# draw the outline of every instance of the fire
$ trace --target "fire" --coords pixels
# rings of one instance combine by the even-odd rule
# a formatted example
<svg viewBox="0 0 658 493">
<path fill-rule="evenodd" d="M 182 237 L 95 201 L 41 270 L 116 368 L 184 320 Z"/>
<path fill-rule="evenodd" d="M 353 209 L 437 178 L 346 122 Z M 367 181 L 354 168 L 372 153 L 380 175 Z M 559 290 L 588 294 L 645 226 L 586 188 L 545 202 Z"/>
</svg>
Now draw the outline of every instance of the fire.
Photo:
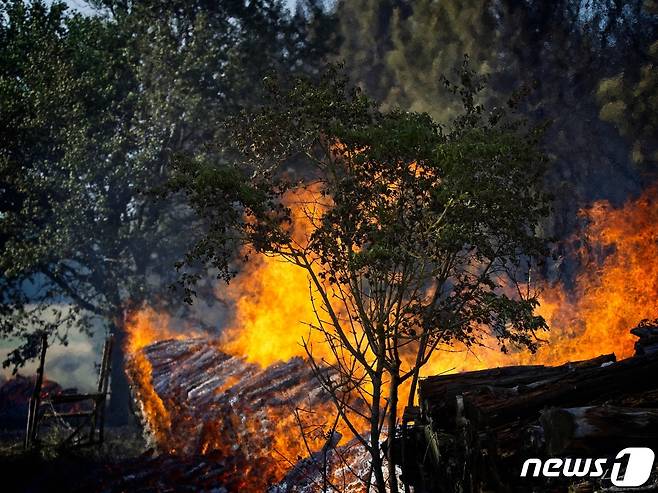
<svg viewBox="0 0 658 493">
<path fill-rule="evenodd" d="M 658 316 L 658 203 L 655 199 L 658 187 L 653 187 L 636 200 L 630 200 L 622 208 L 615 208 L 605 201 L 597 202 L 579 213 L 588 224 L 580 235 L 570 240 L 582 266 L 569 290 L 561 284 L 544 287 L 538 312 L 546 318 L 551 329 L 545 336 L 547 342 L 533 355 L 524 350 L 502 355 L 494 340 L 485 339 L 483 346 L 473 348 L 451 347 L 437 351 L 424 370 L 425 375 L 517 364 L 559 364 L 614 352 L 619 359 L 633 354 L 634 337 L 628 331 L 641 320 Z M 306 271 L 281 258 L 260 256 L 252 259 L 227 290 L 235 308 L 234 318 L 218 342 L 222 350 L 263 368 L 305 354 L 301 341 L 313 336 L 307 322 L 314 322 L 316 315 L 310 300 L 312 293 Z M 147 422 L 160 444 L 167 443 L 172 421 L 168 408 L 153 389 L 150 364 L 143 352 L 144 347 L 158 340 L 183 337 L 169 329 L 169 318 L 146 307 L 133 314 L 128 327 L 129 337 L 127 347 Z M 318 451 L 326 438 L 320 431 L 302 441 L 299 431 L 299 418 L 286 409 L 253 410 L 254 418 L 243 441 L 247 443 L 266 432 L 265 427 L 274 427 L 276 442 L 267 444 L 267 459 L 253 471 L 242 471 L 245 478 L 261 474 L 263 481 L 280 480 L 299 457 L 307 457 L 309 449 Z M 286 197 L 286 204 L 293 209 L 293 238 L 300 243 L 306 242 L 324 206 L 308 206 L 317 202 L 319 189 L 312 187 L 294 192 Z M 202 453 L 220 450 L 231 453 L 223 425 L 208 423 Z M 313 421 L 329 422 L 335 410 L 328 401 L 326 406 L 314 409 Z M 218 391 L 229 392 L 239 381 L 228 379 Z M 401 408 L 406 404 L 402 388 L 400 402 Z M 339 429 L 340 433 L 349 435 L 348 430 Z M 245 489 L 254 491 L 254 483 Z"/>
<path fill-rule="evenodd" d="M 152 308 L 148 306 L 146 306 L 128 315 L 127 331 L 128 335 L 126 345 L 127 351 L 131 354 L 135 354 L 141 351 L 145 347 L 160 340 L 180 338 L 180 334 L 173 332 L 170 327 L 170 318 L 168 314 L 162 312 L 158 313 Z"/>
<path fill-rule="evenodd" d="M 172 339 L 182 340 L 196 337 L 198 333 L 179 333 L 172 329 L 170 317 L 145 306 L 131 314 L 128 320 L 126 349 L 129 359 L 127 367 L 146 427 L 160 451 L 170 452 L 210 454 L 215 460 L 225 461 L 230 465 L 227 469 L 226 485 L 237 491 L 265 491 L 267 486 L 281 481 L 297 462 L 321 450 L 329 438 L 328 434 L 334 428 L 342 437 L 349 433 L 335 418 L 336 413 L 333 403 L 325 397 L 318 403 L 317 396 L 302 392 L 302 384 L 312 380 L 311 373 L 293 394 L 272 396 L 278 406 L 260 401 L 259 407 L 250 407 L 248 414 L 239 406 L 234 409 L 232 404 L 221 413 L 222 419 L 212 419 L 200 424 L 191 419 L 187 410 L 176 403 L 164 401 L 155 389 L 152 377 L 153 368 L 144 350 L 151 345 L 160 341 Z M 249 380 L 260 371 L 259 366 L 236 362 L 235 367 L 242 369 L 237 373 L 228 375 L 214 391 L 223 395 L 221 401 L 230 403 L 245 381 L 249 392 Z M 235 355 L 241 360 L 248 359 L 270 369 L 277 368 L 269 363 L 292 359 L 294 350 L 289 353 L 290 357 L 275 356 L 271 349 L 258 358 L 246 358 L 244 354 Z M 285 316 L 301 315 L 293 310 L 279 314 L 278 323 L 283 324 Z M 294 336 L 287 340 L 298 349 L 298 341 Z M 198 426 L 202 427 L 198 444 L 190 437 L 198 436 Z M 207 344 L 209 340 L 199 339 L 202 344 Z M 279 262 L 273 266 L 287 265 Z"/>
<path fill-rule="evenodd" d="M 304 352 L 300 342 L 309 336 L 309 328 L 304 323 L 315 319 L 310 301 L 307 274 L 301 269 L 275 257 L 260 257 L 248 265 L 229 287 L 228 291 L 235 304 L 236 314 L 231 325 L 224 334 L 224 349 L 231 354 L 244 355 L 248 361 L 267 366 L 278 361 L 286 361 L 295 356 L 301 356 Z"/>
<path fill-rule="evenodd" d="M 128 369 L 134 384 L 134 391 L 138 393 L 141 412 L 148 428 L 160 446 L 169 442 L 169 434 L 171 430 L 171 419 L 169 411 L 153 387 L 151 376 L 152 372 L 152 366 L 142 350 L 147 346 L 160 340 L 190 337 L 190 333 L 184 334 L 177 333 L 171 330 L 169 316 L 164 313 L 159 313 L 150 307 L 146 306 L 141 309 L 129 314 L 126 326 L 127 336 L 125 349 L 130 358 L 128 365 Z"/>
<path fill-rule="evenodd" d="M 456 371 L 464 371 L 515 364 L 542 364 L 551 365 L 591 358 L 604 353 L 615 353 L 619 359 L 633 354 L 634 337 L 628 331 L 644 318 L 655 318 L 658 314 L 658 203 L 655 199 L 658 187 L 652 187 L 636 200 L 630 200 L 621 208 L 616 209 L 605 201 L 597 202 L 579 214 L 589 222 L 580 237 L 573 237 L 570 242 L 580 242 L 577 252 L 582 266 L 571 291 L 560 283 L 543 288 L 538 313 L 546 318 L 551 331 L 543 338 L 547 341 L 534 356 L 526 351 L 502 355 L 493 339 L 485 338 L 483 346 L 468 349 L 455 346 L 438 351 L 424 370 L 425 375 Z M 267 256 L 250 265 L 237 279 L 229 291 L 235 301 L 236 313 L 234 324 L 227 333 L 226 346 L 231 352 L 245 355 L 251 361 L 266 365 L 295 356 L 305 356 L 300 340 L 310 335 L 306 322 L 314 320 L 307 276 L 303 270 L 281 259 Z M 308 235 L 312 228 L 310 221 L 298 221 L 294 226 Z"/>
<path fill-rule="evenodd" d="M 204 424 L 205 431 L 200 452 L 203 454 L 214 453 L 229 461 L 237 455 L 243 457 L 236 475 L 240 480 L 239 491 L 265 491 L 267 486 L 281 481 L 297 462 L 322 449 L 325 443 L 332 424 L 331 417 L 336 414 L 332 403 L 327 401 L 311 409 L 305 409 L 303 398 L 298 408 L 292 409 L 285 404 L 277 408 L 265 405 L 258 409 L 251 409 L 249 416 L 242 416 L 229 411 L 223 419 Z"/>
<path fill-rule="evenodd" d="M 618 357 L 627 357 L 633 353 L 634 337 L 627 331 L 643 319 L 655 318 L 658 313 L 658 201 L 658 187 L 651 187 L 637 200 L 628 202 L 622 209 L 615 209 L 606 202 L 599 202 L 583 214 L 591 221 L 579 252 L 586 266 L 577 277 L 574 302 L 564 303 L 551 314 L 552 326 L 580 328 L 577 337 L 570 340 L 558 339 L 555 348 L 561 351 L 566 358 L 595 356 L 595 352 L 615 352 Z M 549 293 L 554 304 L 561 301 L 557 293 Z"/>
<path fill-rule="evenodd" d="M 526 352 L 504 355 L 495 350 L 495 343 L 491 342 L 491 350 L 482 348 L 456 353 L 439 352 L 425 371 L 426 375 L 447 371 L 465 371 L 514 364 L 537 364 L 554 365 L 596 357 L 601 354 L 615 353 L 618 359 L 633 355 L 634 336 L 628 331 L 643 319 L 654 319 L 658 314 L 658 193 L 658 185 L 647 189 L 637 200 L 629 200 L 623 207 L 615 209 L 608 201 L 599 201 L 578 214 L 589 223 L 581 234 L 570 239 L 571 243 L 579 245 L 576 251 L 581 264 L 572 290 L 568 290 L 561 284 L 545 287 L 540 298 L 541 304 L 537 312 L 547 320 L 550 330 L 546 337 L 547 341 L 534 356 Z"/>
<path fill-rule="evenodd" d="M 228 293 L 235 307 L 235 314 L 232 322 L 223 334 L 223 349 L 230 354 L 243 356 L 248 360 L 264 367 L 279 361 L 286 361 L 295 356 L 306 356 L 301 342 L 314 336 L 307 324 L 316 320 L 310 299 L 311 291 L 307 272 L 284 259 L 273 256 L 259 256 L 251 260 L 229 286 Z M 284 202 L 292 211 L 292 238 L 297 245 L 307 245 L 316 221 L 324 209 L 318 186 L 311 186 L 289 192 L 284 198 Z"/>
</svg>

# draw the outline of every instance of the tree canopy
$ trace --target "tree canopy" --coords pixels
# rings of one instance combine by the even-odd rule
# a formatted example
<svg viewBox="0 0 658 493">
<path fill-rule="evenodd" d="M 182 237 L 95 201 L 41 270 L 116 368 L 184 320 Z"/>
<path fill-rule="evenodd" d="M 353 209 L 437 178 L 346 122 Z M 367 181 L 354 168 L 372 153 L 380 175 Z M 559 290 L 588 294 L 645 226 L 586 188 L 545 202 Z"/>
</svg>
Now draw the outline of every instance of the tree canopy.
<svg viewBox="0 0 658 493">
<path fill-rule="evenodd" d="M 643 184 L 651 183 L 656 171 L 653 105 L 655 62 L 653 55 L 658 28 L 657 13 L 654 0 L 617 1 L 613 0 L 507 1 L 387 1 L 352 0 L 338 3 L 337 10 L 342 35 L 341 56 L 351 77 L 387 108 L 399 107 L 427 112 L 441 121 L 460 112 L 459 105 L 445 95 L 437 81 L 467 52 L 474 68 L 491 76 L 485 96 L 497 100 L 520 82 L 534 88 L 524 114 L 536 121 L 551 120 L 552 124 L 546 135 L 546 151 L 555 158 L 555 164 L 545 178 L 547 185 L 557 197 L 555 210 L 545 224 L 548 233 L 563 238 L 578 228 L 577 211 L 594 200 L 607 199 L 618 205 L 630 194 L 638 194 Z M 567 277 L 574 269 L 565 269 L 563 273 Z"/>
<path fill-rule="evenodd" d="M 152 192 L 167 181 L 173 156 L 182 151 L 199 155 L 210 153 L 207 143 L 222 140 L 223 122 L 230 114 L 259 101 L 260 80 L 268 73 L 314 73 L 333 40 L 315 35 L 332 19 L 310 2 L 306 14 L 288 15 L 280 2 L 225 2 L 209 5 L 204 2 L 102 2 L 112 15 L 92 16 L 70 13 L 62 2 L 18 1 L 4 2 L 0 9 L 0 254 L 2 308 L 0 332 L 21 341 L 5 363 L 17 367 L 36 353 L 40 330 L 64 341 L 71 327 L 91 330 L 95 318 L 120 337 L 129 312 L 145 300 L 158 305 L 173 299 L 169 287 L 176 277 L 174 265 L 198 230 L 191 210 L 174 197 L 158 201 Z M 121 359 L 114 363 L 113 385 L 124 380 Z M 128 394 L 114 389 L 114 403 L 122 394 Z"/>
</svg>

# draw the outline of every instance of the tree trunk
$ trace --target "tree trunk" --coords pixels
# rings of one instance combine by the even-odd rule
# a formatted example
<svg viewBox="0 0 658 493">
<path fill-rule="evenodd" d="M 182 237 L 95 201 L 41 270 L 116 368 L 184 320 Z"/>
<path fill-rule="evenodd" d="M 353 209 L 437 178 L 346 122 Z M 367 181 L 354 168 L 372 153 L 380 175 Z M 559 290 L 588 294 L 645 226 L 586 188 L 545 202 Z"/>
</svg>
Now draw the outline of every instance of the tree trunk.
<svg viewBox="0 0 658 493">
<path fill-rule="evenodd" d="M 376 488 L 379 493 L 386 493 L 386 483 L 385 478 L 383 474 L 383 462 L 381 456 L 379 452 L 379 439 L 373 436 L 371 439 L 371 447 L 373 447 L 372 457 Z"/>
<path fill-rule="evenodd" d="M 417 387 L 419 376 L 419 370 L 418 366 L 414 371 L 411 380 L 410 389 L 408 398 L 407 407 L 413 407 L 415 403 L 415 395 Z"/>
<path fill-rule="evenodd" d="M 597 366 L 584 368 L 578 371 L 568 373 L 558 379 L 551 378 L 538 382 L 517 395 L 498 396 L 494 399 L 488 397 L 464 394 L 464 400 L 471 408 L 476 407 L 481 415 L 488 416 L 488 422 L 491 426 L 517 418 L 524 419 L 549 406 L 576 407 L 591 404 L 594 400 L 602 401 L 611 396 L 644 392 L 655 388 L 653 380 L 646 376 L 658 374 L 658 358 L 636 357 L 621 361 L 609 366 Z"/>
<path fill-rule="evenodd" d="M 381 408 L 380 402 L 381 398 L 382 374 L 382 363 L 378 362 L 377 370 L 373 378 L 373 389 L 372 412 L 370 418 L 370 427 L 372 455 L 372 463 L 377 491 L 381 493 L 385 493 L 386 489 L 386 483 L 383 472 L 383 462 L 381 454 L 379 441 L 380 437 L 379 428 Z"/>
<path fill-rule="evenodd" d="M 422 365 L 422 361 L 425 356 L 425 351 L 427 344 L 427 335 L 428 334 L 424 333 L 421 338 L 419 343 L 419 347 L 416 354 L 416 360 L 411 379 L 410 390 L 408 398 L 407 407 L 413 407 L 415 402 L 415 395 L 417 387 L 420 374 L 420 369 Z"/>
<path fill-rule="evenodd" d="M 415 489 L 423 490 L 428 485 L 439 485 L 441 491 L 527 491 L 532 488 L 525 482 L 519 483 L 521 465 L 529 457 L 612 457 L 625 447 L 648 447 L 654 449 L 658 446 L 658 385 L 652 376 L 658 373 L 658 352 L 616 361 L 614 355 L 604 355 L 590 360 L 551 367 L 534 365 L 497 368 L 430 377 L 419 381 L 419 397 L 422 413 L 419 426 L 411 436 L 409 449 L 414 448 L 427 458 L 420 461 L 415 456 L 402 462 L 403 476 Z M 441 460 L 438 449 L 443 449 L 454 460 Z M 567 490 L 567 477 L 563 489 L 556 483 L 554 490 Z M 595 482 L 589 486 L 598 491 L 600 486 Z M 426 454 L 425 450 L 438 452 Z"/>
<path fill-rule="evenodd" d="M 387 437 L 387 457 L 389 477 L 389 489 L 391 493 L 398 493 L 398 488 L 395 455 L 394 451 L 395 441 L 395 435 L 397 420 L 398 392 L 399 380 L 399 376 L 397 371 L 391 373 L 389 396 L 388 432 Z"/>
<path fill-rule="evenodd" d="M 128 424 L 131 420 L 132 413 L 130 404 L 131 400 L 128 380 L 125 371 L 125 359 L 124 348 L 126 337 L 123 321 L 112 323 L 111 329 L 114 334 L 114 343 L 111 361 L 111 374 L 109 406 L 107 416 L 107 421 L 110 426 L 120 426 Z"/>
</svg>

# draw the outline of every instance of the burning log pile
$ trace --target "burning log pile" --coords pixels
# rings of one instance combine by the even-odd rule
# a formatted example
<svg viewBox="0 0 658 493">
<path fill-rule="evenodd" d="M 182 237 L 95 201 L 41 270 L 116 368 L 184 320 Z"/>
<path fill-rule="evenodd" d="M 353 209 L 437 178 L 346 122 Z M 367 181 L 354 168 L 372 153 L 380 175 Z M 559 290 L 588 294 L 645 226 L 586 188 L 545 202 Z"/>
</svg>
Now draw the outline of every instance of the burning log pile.
<svg viewBox="0 0 658 493">
<path fill-rule="evenodd" d="M 417 486 L 416 491 L 433 490 L 517 489 L 529 491 L 533 478 L 518 482 L 522 458 L 600 449 L 598 442 L 626 445 L 653 440 L 657 385 L 650 382 L 658 351 L 658 321 L 643 323 L 630 333 L 627 328 L 658 312 L 658 244 L 655 240 L 658 211 L 654 190 L 618 209 L 600 201 L 581 213 L 590 222 L 583 234 L 573 238 L 573 248 L 585 268 L 577 274 L 570 289 L 559 283 L 544 288 L 538 312 L 551 326 L 550 342 L 533 355 L 525 353 L 503 354 L 496 351 L 442 352 L 425 367 L 428 373 L 442 374 L 450 369 L 465 373 L 428 378 L 420 387 L 422 407 L 405 411 L 403 438 L 397 448 L 406 479 Z M 343 438 L 336 447 L 332 424 L 335 411 L 327 396 L 323 395 L 300 356 L 305 354 L 299 343 L 310 331 L 304 320 L 316 320 L 304 271 L 275 257 L 263 257 L 247 264 L 224 294 L 236 309 L 230 324 L 217 339 L 178 340 L 182 335 L 167 317 L 146 305 L 131 315 L 128 326 L 129 373 L 137 403 L 154 446 L 162 453 L 150 463 L 177 476 L 200 456 L 218 483 L 233 491 L 261 491 L 278 482 L 277 491 L 322 491 L 323 470 L 343 471 L 365 462 L 357 449 L 345 443 L 349 434 L 337 429 Z M 613 355 L 560 366 L 551 366 L 613 352 L 620 358 L 636 357 L 617 362 Z M 297 224 L 300 233 L 310 234 L 313 224 Z M 535 364 L 470 372 L 463 371 L 511 365 Z M 305 428 L 306 443 L 300 439 L 300 428 Z M 341 450 L 348 459 L 342 463 L 337 452 Z M 152 474 L 160 482 L 168 474 Z M 200 492 L 206 486 L 194 483 Z M 181 457 L 178 469 L 172 466 Z"/>
<path fill-rule="evenodd" d="M 653 377 L 658 370 L 658 323 L 643 322 L 631 332 L 638 337 L 635 356 L 617 362 L 614 354 L 557 366 L 530 365 L 505 367 L 429 377 L 419 387 L 420 408 L 407 409 L 396 450 L 405 480 L 414 486 L 414 492 L 499 491 L 545 491 L 564 491 L 567 483 L 581 483 L 581 492 L 610 485 L 608 479 L 518 477 L 525 459 L 532 457 L 612 457 L 623 448 L 633 446 L 658 447 L 658 384 Z M 131 356 L 128 369 L 134 396 L 153 447 L 161 453 L 135 464 L 135 470 L 116 485 L 165 488 L 181 479 L 201 492 L 221 486 L 219 491 L 322 492 L 330 482 L 340 491 L 361 491 L 368 464 L 365 452 L 332 426 L 334 405 L 318 386 L 311 370 L 301 357 L 263 368 L 222 351 L 213 340 L 202 339 L 166 340 L 147 345 Z M 653 476 L 649 484 L 656 487 L 658 481 Z"/>
<path fill-rule="evenodd" d="M 357 484 L 350 468 L 341 461 L 346 458 L 354 460 L 363 453 L 352 443 L 337 445 L 341 438 L 339 433 L 331 430 L 326 418 L 332 416 L 333 405 L 318 385 L 308 365 L 299 357 L 263 369 L 240 358 L 227 355 L 209 340 L 203 339 L 161 341 L 144 347 L 142 352 L 133 356 L 128 368 L 137 405 L 152 445 L 167 457 L 180 456 L 180 462 L 171 460 L 163 462 L 178 470 L 182 464 L 195 464 L 189 457 L 204 457 L 204 477 L 212 477 L 215 485 L 230 491 L 265 491 L 269 486 L 274 491 L 314 491 L 321 490 L 324 472 L 328 470 L 345 485 Z"/>
<path fill-rule="evenodd" d="M 531 457 L 614 457 L 622 448 L 636 446 L 658 448 L 658 353 L 658 324 L 645 322 L 632 331 L 638 338 L 635 356 L 618 362 L 613 354 L 600 356 L 594 359 L 551 367 L 538 365 L 506 367 L 431 377 L 422 381 L 419 388 L 420 408 L 408 409 L 405 414 L 409 423 L 404 426 L 397 452 L 403 464 L 404 478 L 415 486 L 417 492 L 490 491 L 566 491 L 566 485 L 581 483 L 576 491 L 606 490 L 610 486 L 609 475 L 597 480 L 519 477 L 524 461 Z M 647 485 L 648 491 L 658 486 L 655 470 Z"/>
</svg>

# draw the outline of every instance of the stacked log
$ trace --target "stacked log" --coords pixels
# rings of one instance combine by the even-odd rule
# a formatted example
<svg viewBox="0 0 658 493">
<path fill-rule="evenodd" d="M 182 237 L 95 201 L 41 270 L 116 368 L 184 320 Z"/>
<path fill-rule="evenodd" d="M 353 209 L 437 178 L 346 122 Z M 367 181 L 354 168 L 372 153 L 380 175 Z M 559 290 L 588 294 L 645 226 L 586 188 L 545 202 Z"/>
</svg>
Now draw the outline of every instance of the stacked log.
<svg viewBox="0 0 658 493">
<path fill-rule="evenodd" d="M 565 491 L 571 484 L 575 491 L 604 491 L 611 487 L 608 477 L 594 481 L 570 478 L 519 478 L 524 460 L 530 457 L 612 457 L 622 448 L 639 445 L 658 449 L 658 324 L 646 322 L 632 331 L 638 338 L 635 357 L 617 362 L 614 355 L 603 355 L 590 360 L 553 367 L 538 365 L 506 367 L 426 378 L 419 384 L 420 408 L 408 409 L 404 414 L 406 422 L 395 450 L 403 469 L 403 479 L 414 486 L 414 492 Z M 292 417 L 296 410 L 332 409 L 332 403 L 321 389 L 307 364 L 301 358 L 263 368 L 224 353 L 209 340 L 163 341 L 144 348 L 143 355 L 148 363 L 148 380 L 139 377 L 144 370 L 135 363 L 129 368 L 136 400 L 160 456 L 149 461 L 162 472 L 157 481 L 169 477 L 192 476 L 198 466 L 214 485 L 221 485 L 228 491 L 321 491 L 326 488 L 327 468 L 351 470 L 368 469 L 364 452 L 352 443 L 339 443 L 339 435 L 330 435 L 325 444 L 309 450 L 280 448 L 293 436 L 301 436 Z M 360 485 L 352 473 L 342 476 L 344 489 L 357 491 Z M 655 474 L 648 483 L 646 491 L 658 486 Z M 159 405 L 145 405 L 155 398 Z"/>
<path fill-rule="evenodd" d="M 554 367 L 540 366 L 515 366 L 431 377 L 419 382 L 420 415 L 413 426 L 404 427 L 399 449 L 405 478 L 415 486 L 417 492 L 494 491 L 565 491 L 569 484 L 580 482 L 583 478 L 520 478 L 523 461 L 531 457 L 612 457 L 625 447 L 640 446 L 658 450 L 658 354 L 654 348 L 658 329 L 646 326 L 633 331 L 639 338 L 636 356 L 617 362 L 614 355 L 603 355 L 593 359 Z M 600 491 L 611 485 L 605 477 L 595 485 Z M 652 477 L 648 487 L 657 487 L 656 478 Z"/>
<path fill-rule="evenodd" d="M 134 396 L 150 440 L 161 457 L 180 457 L 182 465 L 198 463 L 189 458 L 202 457 L 208 474 L 227 491 L 265 491 L 271 487 L 276 491 L 321 491 L 325 474 L 345 465 L 337 459 L 347 457 L 357 460 L 361 452 L 354 450 L 354 443 L 339 443 L 340 436 L 328 442 L 322 435 L 322 430 L 331 426 L 333 403 L 320 387 L 309 365 L 299 357 L 263 368 L 242 358 L 225 354 L 213 341 L 202 339 L 160 341 L 144 348 L 142 354 L 148 362 L 148 379 L 143 378 L 144 369 L 135 358 L 127 365 Z M 164 458 L 161 466 L 172 469 L 172 478 L 184 473 L 175 468 L 176 460 Z M 310 426 L 320 438 L 314 441 L 310 436 L 303 440 L 300 425 Z M 202 492 L 203 484 L 193 484 Z M 169 477 L 163 471 L 162 478 Z"/>
</svg>

